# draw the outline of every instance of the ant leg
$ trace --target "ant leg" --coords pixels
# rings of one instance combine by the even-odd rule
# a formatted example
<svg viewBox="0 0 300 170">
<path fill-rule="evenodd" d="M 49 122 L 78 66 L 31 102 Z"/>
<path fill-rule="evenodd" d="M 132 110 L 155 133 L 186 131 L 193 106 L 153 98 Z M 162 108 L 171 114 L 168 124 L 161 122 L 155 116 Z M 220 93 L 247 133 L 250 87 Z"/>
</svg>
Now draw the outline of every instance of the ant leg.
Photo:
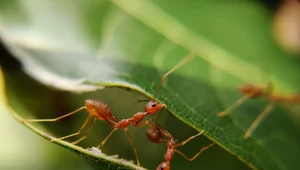
<svg viewBox="0 0 300 170">
<path fill-rule="evenodd" d="M 250 95 L 244 95 L 239 99 L 232 105 L 223 111 L 218 113 L 217 115 L 220 117 L 222 117 L 229 114 L 231 112 L 238 106 L 245 102 L 246 101 L 253 96 Z"/>
<path fill-rule="evenodd" d="M 79 130 L 75 133 L 62 137 L 50 140 L 52 141 L 50 142 L 53 142 L 57 140 L 61 140 L 71 137 L 75 136 L 80 135 L 81 132 L 85 127 L 89 121 L 92 116 L 90 114 L 86 119 L 85 121 Z"/>
<path fill-rule="evenodd" d="M 145 125 L 149 125 L 150 127 L 154 127 L 156 126 L 151 123 L 149 123 L 151 122 L 147 120 L 143 122 L 136 125 L 135 124 L 135 128 L 139 128 Z"/>
<path fill-rule="evenodd" d="M 156 95 L 163 83 L 168 75 L 170 74 L 185 64 L 195 57 L 195 54 L 192 52 L 189 54 L 184 58 L 176 65 L 163 76 L 160 83 L 157 88 L 154 94 L 154 99 Z"/>
<path fill-rule="evenodd" d="M 180 151 L 175 149 L 175 153 L 176 152 L 181 155 L 186 159 L 189 161 L 192 161 L 198 157 L 201 153 L 209 148 L 215 144 L 216 143 L 213 143 L 205 147 L 202 147 L 200 151 L 191 158 L 189 158 L 184 154 Z"/>
<path fill-rule="evenodd" d="M 112 116 L 111 119 L 112 119 L 116 122 L 118 122 L 118 120 L 114 117 L 116 116 Z"/>
<path fill-rule="evenodd" d="M 250 126 L 246 132 L 244 136 L 244 139 L 246 139 L 251 135 L 253 131 L 270 112 L 274 107 L 274 103 L 270 103 L 270 105 L 269 103 L 261 113 Z"/>
<path fill-rule="evenodd" d="M 201 132 L 197 134 L 192 136 L 185 140 L 180 143 L 173 145 L 174 148 L 185 145 L 185 144 L 194 138 L 204 133 L 204 130 L 201 131 Z"/>
<path fill-rule="evenodd" d="M 26 119 L 28 120 L 24 119 L 23 118 L 22 122 L 53 122 L 61 119 L 72 115 L 84 109 L 86 109 L 86 107 L 84 106 L 74 111 L 59 117 L 51 119 Z"/>
<path fill-rule="evenodd" d="M 77 144 L 86 138 L 87 138 L 87 136 L 91 130 L 93 126 L 97 119 L 94 118 L 92 123 L 89 127 L 87 131 L 84 136 L 77 140 L 71 143 L 75 145 L 76 144 Z"/>
<path fill-rule="evenodd" d="M 108 134 L 108 136 L 96 147 L 99 149 L 104 146 L 104 145 L 106 142 L 115 131 L 119 129 L 115 128 Z"/>
<path fill-rule="evenodd" d="M 128 131 L 128 128 L 125 128 L 123 129 L 125 133 L 126 134 L 129 141 L 133 148 L 135 154 L 138 167 L 140 167 L 140 164 L 138 156 L 136 147 L 133 142 L 131 137 Z"/>
</svg>

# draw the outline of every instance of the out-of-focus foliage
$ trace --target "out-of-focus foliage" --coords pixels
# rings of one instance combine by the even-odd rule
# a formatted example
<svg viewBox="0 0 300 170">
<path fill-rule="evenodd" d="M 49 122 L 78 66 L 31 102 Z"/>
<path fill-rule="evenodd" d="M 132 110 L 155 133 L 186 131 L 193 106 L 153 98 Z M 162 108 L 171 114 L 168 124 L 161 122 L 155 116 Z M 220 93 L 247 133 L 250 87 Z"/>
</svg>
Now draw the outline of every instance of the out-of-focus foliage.
<svg viewBox="0 0 300 170">
<path fill-rule="evenodd" d="M 2 40 L 15 57 L 21 62 L 25 71 L 39 81 L 52 87 L 75 92 L 87 91 L 107 86 L 118 86 L 136 90 L 151 98 L 162 75 L 171 68 L 190 51 L 195 51 L 197 58 L 169 76 L 158 96 L 159 101 L 168 104 L 167 109 L 185 123 L 199 131 L 205 129 L 206 136 L 253 168 L 262 169 L 294 169 L 299 166 L 299 149 L 297 145 L 300 141 L 299 128 L 299 120 L 279 105 L 266 120 L 259 126 L 250 139 L 244 140 L 243 135 L 251 123 L 267 103 L 265 99 L 247 102 L 228 117 L 218 118 L 216 114 L 229 106 L 240 96 L 235 88 L 240 82 L 259 83 L 270 81 L 275 85 L 275 92 L 282 95 L 290 95 L 296 93 L 299 89 L 300 62 L 282 51 L 276 44 L 271 36 L 273 15 L 256 1 L 234 0 L 229 2 L 211 1 L 193 1 L 189 2 L 173 1 L 145 1 L 122 0 L 108 1 L 31 1 L 0 1 L 0 33 Z M 27 88 L 27 94 L 17 93 L 13 87 L 24 89 L 13 81 L 8 81 L 8 98 L 14 109 L 23 117 L 33 117 L 46 118 L 51 114 L 40 110 L 45 108 L 52 113 L 59 113 L 47 104 L 51 101 L 52 91 L 42 96 L 35 95 L 32 100 L 35 106 L 21 99 L 36 93 L 37 89 Z M 107 94 L 97 98 L 105 101 L 105 96 L 112 97 L 107 102 L 115 111 L 117 117 L 127 117 L 117 112 L 125 112 L 131 115 L 137 111 L 143 110 L 142 104 L 137 104 L 132 101 L 124 105 L 134 110 L 122 110 L 120 105 L 131 97 L 121 98 L 119 92 L 108 91 Z M 67 129 L 65 124 L 55 125 L 45 128 L 55 134 L 55 130 Z M 142 142 L 138 148 L 142 159 L 149 151 Z M 172 169 L 196 165 L 201 165 L 198 161 L 186 165 L 172 163 Z M 222 163 L 217 164 L 211 158 L 207 166 L 217 166 L 224 168 Z M 94 147 L 101 140 L 92 136 Z M 152 168 L 159 164 L 146 163 L 141 164 Z M 178 121 L 174 126 L 178 134 L 186 132 L 178 130 Z M 199 143 L 189 146 L 193 149 L 202 147 Z M 15 75 L 7 71 L 8 77 L 13 80 Z M 236 164 L 227 162 L 229 170 Z M 76 105 L 82 106 L 84 98 L 82 95 L 81 102 Z M 99 135 L 103 138 L 108 132 L 103 132 Z M 65 109 L 60 113 L 67 113 L 71 109 Z M 163 149 L 160 153 L 160 162 L 162 161 Z M 122 154 L 122 149 L 112 153 Z M 169 124 L 167 120 L 163 125 L 167 128 Z M 43 103 L 35 102 L 42 97 Z M 63 102 L 59 99 L 55 106 Z M 228 157 L 229 161 L 234 161 L 233 157 Z M 73 121 L 77 126 L 81 122 Z M 64 99 L 71 103 L 72 99 Z M 134 139 L 140 140 L 142 135 Z M 235 168 L 240 169 L 240 163 Z M 132 149 L 127 146 L 127 151 Z M 24 111 L 26 105 L 28 110 Z"/>
<path fill-rule="evenodd" d="M 274 33 L 277 40 L 280 45 L 288 52 L 298 54 L 299 57 L 300 51 L 300 5 L 299 1 L 295 0 L 285 0 L 279 8 L 274 19 Z"/>
</svg>

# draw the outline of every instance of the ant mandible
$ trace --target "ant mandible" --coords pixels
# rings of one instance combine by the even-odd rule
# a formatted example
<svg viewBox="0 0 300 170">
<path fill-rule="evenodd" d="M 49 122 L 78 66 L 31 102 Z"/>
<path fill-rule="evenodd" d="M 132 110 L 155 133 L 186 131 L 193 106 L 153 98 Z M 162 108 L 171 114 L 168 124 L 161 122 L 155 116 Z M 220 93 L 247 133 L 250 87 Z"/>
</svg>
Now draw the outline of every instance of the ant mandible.
<svg viewBox="0 0 300 170">
<path fill-rule="evenodd" d="M 273 94 L 273 85 L 269 82 L 266 86 L 262 86 L 260 87 L 249 84 L 243 84 L 238 87 L 239 91 L 244 95 L 239 99 L 232 105 L 225 110 L 221 112 L 219 112 L 217 116 L 222 117 L 232 112 L 235 108 L 251 98 L 264 98 L 264 97 L 268 99 L 269 103 L 263 110 L 250 126 L 246 132 L 244 136 L 244 140 L 250 137 L 254 130 L 262 121 L 272 110 L 273 109 L 275 104 L 281 103 L 285 104 L 289 108 L 294 105 L 300 104 L 300 95 L 298 94 L 289 97 L 280 95 L 277 95 Z M 294 114 L 297 115 L 292 109 L 288 109 Z"/>
<path fill-rule="evenodd" d="M 140 127 L 139 124 L 144 118 L 145 116 L 149 115 L 154 114 L 159 111 L 162 107 L 166 107 L 166 104 L 161 104 L 155 101 L 155 98 L 158 92 L 168 75 L 172 73 L 179 68 L 191 60 L 195 57 L 194 53 L 191 53 L 185 57 L 176 65 L 163 76 L 160 83 L 157 88 L 151 101 L 145 105 L 145 112 L 139 112 L 133 115 L 133 117 L 127 119 L 123 119 L 119 121 L 113 116 L 107 104 L 101 101 L 95 100 L 86 100 L 84 106 L 74 111 L 59 117 L 51 119 L 33 119 L 21 120 L 24 122 L 54 122 L 66 117 L 70 116 L 82 110 L 86 109 L 88 112 L 88 116 L 79 130 L 75 133 L 58 138 L 51 140 L 51 142 L 58 140 L 62 140 L 71 137 L 80 135 L 82 131 L 87 125 L 90 119 L 94 118 L 88 129 L 83 137 L 82 137 L 76 141 L 72 142 L 72 144 L 76 144 L 85 139 L 91 130 L 96 120 L 103 120 L 107 122 L 113 129 L 108 135 L 96 148 L 101 148 L 115 131 L 119 129 L 123 129 L 129 141 L 133 148 L 136 158 L 138 167 L 140 165 L 135 145 L 134 145 L 130 135 L 127 128 L 130 124 L 134 125 L 136 128 Z"/>
<path fill-rule="evenodd" d="M 177 153 L 181 155 L 186 159 L 189 161 L 193 161 L 195 159 L 205 150 L 209 148 L 215 144 L 216 143 L 213 143 L 205 147 L 203 146 L 199 152 L 197 153 L 191 158 L 188 157 L 180 151 L 176 149 L 176 148 L 184 145 L 194 138 L 204 133 L 204 130 L 203 130 L 197 134 L 192 136 L 185 140 L 180 143 L 176 143 L 176 142 L 171 134 L 165 129 L 160 126 L 156 123 L 151 123 L 147 121 L 146 121 L 141 124 L 148 124 L 151 128 L 147 129 L 147 135 L 149 139 L 150 140 L 155 143 L 157 143 L 166 142 L 167 146 L 167 150 L 164 155 L 164 157 L 165 161 L 160 164 L 157 168 L 157 170 L 170 170 L 170 163 L 172 159 L 174 154 Z"/>
</svg>

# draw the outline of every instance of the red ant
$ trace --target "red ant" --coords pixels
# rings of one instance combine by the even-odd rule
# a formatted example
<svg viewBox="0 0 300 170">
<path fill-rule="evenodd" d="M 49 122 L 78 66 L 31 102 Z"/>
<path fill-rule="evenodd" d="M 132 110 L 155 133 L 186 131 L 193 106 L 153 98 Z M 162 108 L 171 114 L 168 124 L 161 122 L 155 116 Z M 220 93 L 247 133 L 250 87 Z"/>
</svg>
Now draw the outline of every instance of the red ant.
<svg viewBox="0 0 300 170">
<path fill-rule="evenodd" d="M 53 122 L 72 115 L 82 110 L 86 109 L 89 113 L 87 118 L 84 122 L 80 129 L 75 133 L 55 139 L 50 142 L 65 139 L 71 137 L 80 135 L 82 130 L 85 128 L 92 116 L 94 119 L 92 123 L 83 137 L 71 143 L 76 144 L 85 139 L 90 131 L 93 125 L 97 119 L 106 121 L 113 129 L 108 135 L 97 147 L 98 148 L 102 147 L 114 132 L 122 128 L 127 136 L 129 141 L 133 148 L 136 158 L 138 167 L 140 165 L 135 145 L 134 145 L 129 133 L 127 127 L 131 124 L 138 128 L 140 127 L 139 123 L 143 120 L 145 116 L 149 115 L 154 114 L 159 111 L 162 107 L 166 107 L 166 104 L 161 104 L 155 101 L 154 100 L 158 92 L 166 78 L 170 74 L 195 57 L 193 53 L 191 53 L 184 58 L 176 65 L 162 77 L 161 81 L 156 90 L 152 99 L 145 107 L 145 112 L 139 112 L 133 115 L 133 117 L 127 119 L 123 119 L 119 121 L 113 116 L 107 104 L 101 101 L 93 100 L 86 100 L 84 106 L 74 111 L 62 116 L 52 119 L 34 119 L 22 120 L 25 122 Z"/>
<path fill-rule="evenodd" d="M 147 121 L 146 121 L 142 123 L 147 124 L 151 127 L 147 130 L 147 135 L 150 140 L 155 143 L 167 142 L 167 150 L 165 153 L 164 157 L 165 161 L 160 164 L 157 168 L 157 170 L 170 170 L 170 162 L 172 159 L 175 152 L 181 155 L 186 159 L 189 161 L 192 161 L 198 157 L 202 152 L 215 144 L 216 143 L 213 143 L 205 147 L 202 147 L 200 151 L 197 153 L 191 158 L 189 158 L 184 154 L 180 151 L 176 149 L 176 148 L 184 145 L 191 140 L 196 137 L 204 133 L 204 130 L 197 134 L 192 136 L 185 140 L 180 143 L 176 143 L 176 142 L 171 134 L 165 129 L 161 127 L 157 124 L 152 124 Z"/>
<path fill-rule="evenodd" d="M 239 99 L 232 105 L 228 108 L 222 112 L 218 113 L 218 116 L 221 117 L 227 115 L 238 106 L 245 102 L 247 100 L 251 98 L 262 98 L 264 97 L 268 99 L 269 103 L 263 110 L 250 126 L 243 137 L 246 139 L 251 136 L 251 135 L 253 131 L 272 110 L 273 109 L 275 104 L 281 103 L 285 104 L 290 108 L 290 106 L 300 104 L 300 96 L 299 94 L 289 97 L 279 95 L 275 95 L 271 92 L 273 92 L 273 85 L 269 82 L 267 86 L 259 87 L 249 84 L 243 84 L 238 87 L 239 91 L 244 95 Z M 292 109 L 289 109 L 289 110 L 296 115 L 297 115 Z"/>
</svg>

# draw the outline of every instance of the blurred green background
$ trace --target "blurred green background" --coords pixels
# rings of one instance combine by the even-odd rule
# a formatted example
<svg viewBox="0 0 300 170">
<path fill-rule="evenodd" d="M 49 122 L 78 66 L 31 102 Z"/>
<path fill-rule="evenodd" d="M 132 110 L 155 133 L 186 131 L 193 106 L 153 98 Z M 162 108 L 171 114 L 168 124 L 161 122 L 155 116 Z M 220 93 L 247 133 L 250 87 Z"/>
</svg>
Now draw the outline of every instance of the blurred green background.
<svg viewBox="0 0 300 170">
<path fill-rule="evenodd" d="M 180 21 L 193 30 L 200 31 L 212 41 L 249 62 L 253 62 L 264 69 L 267 73 L 278 74 L 283 82 L 290 84 L 288 91 L 299 91 L 298 81 L 297 66 L 299 62 L 300 41 L 297 33 L 300 29 L 296 27 L 296 33 L 288 26 L 284 28 L 285 17 L 279 17 L 283 7 L 295 12 L 289 18 L 298 18 L 297 10 L 292 10 L 297 4 L 285 5 L 293 1 L 258 1 L 234 0 L 226 2 L 214 1 L 210 2 L 200 1 L 161 1 L 152 1 L 168 13 L 177 17 Z M 0 27 L 2 39 L 5 45 L 10 44 L 9 40 L 19 39 L 22 43 L 23 38 L 28 39 L 43 51 L 44 44 L 38 40 L 42 37 L 48 43 L 62 51 L 68 49 L 82 51 L 89 49 L 97 50 L 100 43 L 109 55 L 115 55 L 123 59 L 122 52 L 117 50 L 124 48 L 129 55 L 145 54 L 144 58 L 137 59 L 133 57 L 128 59 L 133 63 L 136 59 L 142 65 L 147 65 L 153 59 L 148 56 L 157 46 L 157 35 L 146 37 L 149 32 L 143 29 L 144 25 L 136 24 L 139 29 L 135 30 L 131 25 L 135 20 L 122 24 L 123 20 L 116 17 L 115 13 L 107 19 L 104 14 L 115 6 L 107 1 L 95 1 L 83 2 L 70 0 L 66 1 L 20 1 L 0 0 Z M 146 97 L 137 92 L 119 88 L 108 88 L 100 91 L 78 95 L 62 91 L 40 84 L 24 73 L 20 64 L 12 58 L 12 54 L 5 47 L 1 46 L 1 66 L 3 67 L 6 80 L 7 95 L 16 110 L 22 117 L 29 118 L 34 115 L 40 118 L 50 118 L 62 115 L 78 108 L 83 105 L 85 99 L 94 99 L 101 100 L 109 105 L 114 115 L 119 119 L 128 117 L 135 113 L 144 109 L 145 103 L 136 102 Z M 0 124 L 1 135 L 0 146 L 0 169 L 94 169 L 93 164 L 77 155 L 50 142 L 33 133 L 15 120 L 8 114 L 5 108 L 1 105 L 0 111 L 1 115 Z M 190 163 L 179 155 L 175 155 L 172 161 L 172 169 L 217 169 L 250 169 L 241 161 L 218 146 L 214 146 L 194 161 Z M 155 169 L 159 163 L 163 161 L 163 155 L 165 151 L 165 144 L 156 145 L 148 141 L 145 134 L 146 128 L 137 129 L 129 128 L 137 147 L 142 166 L 151 169 Z M 77 131 L 87 114 L 83 111 L 71 117 L 54 123 L 39 123 L 33 124 L 56 137 L 63 136 Z M 133 151 L 123 132 L 121 130 L 110 138 L 103 151 L 109 155 L 119 154 L 121 158 L 135 161 Z M 163 109 L 159 119 L 161 124 L 173 134 L 175 138 L 181 141 L 197 132 L 180 121 Z M 85 148 L 98 145 L 112 129 L 105 123 L 98 120 L 89 138 L 79 145 Z M 179 149 L 188 155 L 192 155 L 204 145 L 212 143 L 202 135 Z M 237 82 L 230 78 L 225 80 L 223 88 L 233 90 Z M 79 27 L 73 28 L 63 20 L 76 24 L 78 19 L 85 26 L 82 31 Z M 52 19 L 63 25 L 63 29 L 52 25 Z M 100 33 L 102 26 L 100 20 L 106 24 L 105 34 Z M 269 74 L 256 76 L 258 81 L 265 78 Z M 203 67 L 203 75 L 198 75 L 203 79 L 208 79 Z M 164 69 L 172 67 L 175 63 L 169 62 Z M 117 31 L 115 37 L 110 37 L 110 31 Z M 49 11 L 45 11 L 45 16 L 40 16 L 46 8 L 49 4 Z M 121 23 L 120 27 L 114 28 L 114 22 Z M 292 73 L 285 68 L 291 64 Z M 181 49 L 175 52 L 184 53 Z M 187 18 L 196 14 L 195 18 Z M 227 104 L 233 103 L 230 99 Z M 95 18 L 100 21 L 95 23 Z M 292 24 L 297 22 L 292 19 Z M 89 41 L 84 41 L 86 36 Z M 51 11 L 57 9 L 57 13 Z M 67 11 L 67 15 L 61 11 Z M 46 16 L 47 20 L 42 20 Z M 71 73 L 71 77 L 76 75 Z"/>
</svg>

